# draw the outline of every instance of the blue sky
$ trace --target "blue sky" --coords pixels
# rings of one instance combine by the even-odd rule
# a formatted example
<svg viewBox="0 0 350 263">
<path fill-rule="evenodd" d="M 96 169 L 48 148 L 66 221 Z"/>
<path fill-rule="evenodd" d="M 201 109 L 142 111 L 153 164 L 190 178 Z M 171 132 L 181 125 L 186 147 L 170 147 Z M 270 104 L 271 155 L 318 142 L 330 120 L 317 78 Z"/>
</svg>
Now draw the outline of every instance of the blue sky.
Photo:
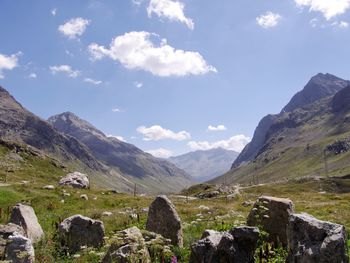
<svg viewBox="0 0 350 263">
<path fill-rule="evenodd" d="M 124 140 L 159 156 L 175 155 L 198 149 L 207 149 L 220 146 L 230 149 L 240 150 L 249 141 L 259 120 L 268 113 L 277 113 L 301 87 L 317 72 L 327 72 L 349 79 L 350 40 L 349 27 L 350 0 L 222 0 L 218 1 L 200 0 L 89 0 L 61 1 L 38 0 L 34 1 L 2 0 L 0 4 L 0 84 L 7 89 L 28 109 L 43 118 L 66 111 L 70 111 L 87 120 L 109 135 L 122 136 Z"/>
</svg>

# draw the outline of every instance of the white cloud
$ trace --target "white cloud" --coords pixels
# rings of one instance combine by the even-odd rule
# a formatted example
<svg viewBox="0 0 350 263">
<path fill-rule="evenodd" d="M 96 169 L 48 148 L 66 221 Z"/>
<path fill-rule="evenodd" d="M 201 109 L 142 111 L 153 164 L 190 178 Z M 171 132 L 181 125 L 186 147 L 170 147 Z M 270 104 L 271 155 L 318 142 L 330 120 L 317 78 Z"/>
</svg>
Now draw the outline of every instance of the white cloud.
<svg viewBox="0 0 350 263">
<path fill-rule="evenodd" d="M 18 57 L 22 54 L 20 51 L 19 53 L 8 56 L 6 55 L 0 54 L 0 79 L 3 79 L 4 77 L 3 71 L 6 70 L 12 70 L 16 67 L 18 66 Z"/>
<path fill-rule="evenodd" d="M 334 23 L 333 21 L 332 26 L 340 28 L 344 28 L 344 29 L 349 27 L 349 23 L 345 21 L 337 21 L 335 22 Z"/>
<path fill-rule="evenodd" d="M 148 153 L 154 156 L 154 157 L 161 158 L 168 158 L 172 156 L 173 156 L 173 152 L 169 150 L 163 148 L 159 148 L 159 149 L 150 150 L 146 151 Z"/>
<path fill-rule="evenodd" d="M 108 57 L 116 61 L 118 61 L 125 67 L 129 69 L 143 70 L 151 73 L 154 75 L 163 77 L 172 76 L 180 76 L 205 74 L 209 72 L 218 72 L 213 66 L 208 65 L 202 56 L 197 52 L 193 52 L 176 49 L 168 45 L 166 40 L 162 39 L 160 44 L 156 45 L 151 41 L 151 37 L 158 36 L 145 31 L 137 32 L 133 31 L 117 37 L 112 42 L 109 48 L 106 48 L 95 43 L 89 45 L 89 50 L 94 60 L 99 60 L 105 57 Z"/>
<path fill-rule="evenodd" d="M 79 18 L 73 18 L 64 24 L 59 26 L 58 30 L 63 34 L 69 38 L 72 39 L 74 39 L 82 35 L 85 31 L 87 27 L 90 23 L 91 21 L 89 20 L 78 17 Z"/>
<path fill-rule="evenodd" d="M 81 72 L 77 70 L 73 70 L 70 65 L 62 65 L 58 66 L 50 66 L 51 73 L 55 75 L 57 73 L 64 73 L 68 75 L 70 77 L 75 78 L 79 76 Z"/>
<path fill-rule="evenodd" d="M 84 81 L 85 82 L 95 85 L 101 85 L 102 83 L 103 82 L 99 80 L 95 80 L 90 78 L 85 78 Z"/>
<path fill-rule="evenodd" d="M 220 125 L 216 126 L 209 125 L 208 127 L 208 131 L 224 131 L 228 129 L 223 125 Z"/>
<path fill-rule="evenodd" d="M 189 132 L 183 131 L 177 132 L 177 133 L 167 129 L 165 129 L 158 125 L 155 125 L 148 128 L 144 126 L 141 126 L 137 128 L 137 132 L 144 135 L 145 136 L 142 140 L 149 141 L 157 141 L 165 139 L 170 139 L 180 141 L 187 140 L 191 138 L 191 136 Z"/>
<path fill-rule="evenodd" d="M 256 18 L 257 23 L 262 27 L 266 29 L 269 28 L 277 26 L 281 18 L 281 17 L 279 14 L 273 13 L 270 11 L 269 11 L 262 15 Z"/>
<path fill-rule="evenodd" d="M 135 87 L 139 88 L 143 87 L 143 83 L 141 82 L 135 81 L 137 82 L 134 82 Z"/>
<path fill-rule="evenodd" d="M 114 135 L 107 135 L 107 137 L 112 138 L 114 138 L 118 140 L 124 142 L 128 142 L 123 138 L 125 137 Z"/>
<path fill-rule="evenodd" d="M 124 112 L 124 111 L 118 108 L 114 108 L 113 107 L 112 112 L 117 113 L 119 113 Z"/>
<path fill-rule="evenodd" d="M 250 141 L 252 139 L 244 135 L 237 135 L 232 137 L 227 140 L 222 140 L 211 143 L 207 141 L 189 141 L 188 146 L 193 150 L 208 150 L 216 148 L 222 148 L 239 152 L 241 152 L 247 143 L 248 144 Z"/>
<path fill-rule="evenodd" d="M 314 19 L 311 19 L 309 23 L 311 26 L 312 27 L 314 28 L 317 27 L 318 21 L 318 19 L 316 18 L 312 18 Z"/>
<path fill-rule="evenodd" d="M 132 3 L 137 6 L 139 6 L 145 1 L 143 0 L 132 0 Z"/>
<path fill-rule="evenodd" d="M 184 13 L 184 9 L 185 5 L 182 2 L 170 0 L 150 0 L 149 6 L 147 8 L 147 12 L 149 17 L 151 17 L 154 12 L 158 17 L 162 18 L 166 18 L 172 21 L 180 22 L 186 24 L 189 29 L 193 30 L 194 28 L 194 23 L 192 19 L 186 17 Z"/>
<path fill-rule="evenodd" d="M 56 16 L 57 12 L 57 9 L 55 8 L 51 10 L 51 12 L 52 16 Z"/>
<path fill-rule="evenodd" d="M 33 73 L 29 74 L 28 78 L 32 79 L 36 79 L 37 78 L 37 74 L 36 73 Z"/>
<path fill-rule="evenodd" d="M 294 0 L 297 6 L 300 7 L 308 7 L 310 12 L 313 11 L 317 12 L 321 12 L 327 20 L 329 20 L 334 17 L 345 13 L 350 7 L 350 0 Z"/>
</svg>

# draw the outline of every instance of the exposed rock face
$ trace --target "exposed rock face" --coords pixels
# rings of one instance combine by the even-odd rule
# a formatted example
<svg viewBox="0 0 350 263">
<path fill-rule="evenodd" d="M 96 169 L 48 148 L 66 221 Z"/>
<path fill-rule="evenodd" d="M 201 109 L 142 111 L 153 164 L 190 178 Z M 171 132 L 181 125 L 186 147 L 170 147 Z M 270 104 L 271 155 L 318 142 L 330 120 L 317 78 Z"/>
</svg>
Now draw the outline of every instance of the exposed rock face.
<svg viewBox="0 0 350 263">
<path fill-rule="evenodd" d="M 210 230 L 206 230 L 203 234 L 201 240 L 191 246 L 191 252 L 190 263 L 203 263 L 238 262 L 254 263 L 254 255 L 259 237 L 259 230 L 254 227 L 238 227 L 226 232 L 218 232 Z"/>
<path fill-rule="evenodd" d="M 6 225 L 0 225 L 0 260 L 6 259 L 5 258 L 5 250 L 8 238 L 13 235 L 20 235 L 25 236 L 25 233 L 23 228 L 15 224 L 10 223 Z"/>
<path fill-rule="evenodd" d="M 340 91 L 336 94 L 332 100 L 331 104 L 333 112 L 338 113 L 344 111 L 348 111 L 350 108 L 350 84 L 349 86 Z"/>
<path fill-rule="evenodd" d="M 336 154 L 336 155 L 348 152 L 349 150 L 350 152 L 350 141 L 348 140 L 338 140 L 333 143 L 329 145 L 326 146 L 326 151 L 330 153 Z"/>
<path fill-rule="evenodd" d="M 181 220 L 174 206 L 169 199 L 165 196 L 158 196 L 152 203 L 149 209 L 147 223 L 145 228 L 149 231 L 154 232 L 159 234 L 166 238 L 170 239 L 173 245 L 181 247 L 183 246 L 183 235 L 182 231 Z"/>
<path fill-rule="evenodd" d="M 247 219 L 247 224 L 251 226 L 261 226 L 269 235 L 269 240 L 275 242 L 276 245 L 282 243 L 283 246 L 287 246 L 287 227 L 289 220 L 289 218 L 294 211 L 292 200 L 265 196 L 261 196 L 256 202 Z"/>
<path fill-rule="evenodd" d="M 26 237 L 27 237 L 34 243 L 38 242 L 39 241 L 44 237 L 44 233 L 39 223 L 36 215 L 34 209 L 30 206 L 22 204 L 17 204 L 17 205 L 13 207 L 11 215 L 10 222 L 20 226 L 24 229 Z"/>
<path fill-rule="evenodd" d="M 34 263 L 35 261 L 35 256 L 34 249 L 32 243 L 30 239 L 19 234 L 15 233 L 14 235 L 10 236 L 7 242 L 6 248 L 5 251 L 5 257 L 8 261 L 16 263 Z"/>
<path fill-rule="evenodd" d="M 74 188 L 83 188 L 87 189 L 91 186 L 90 185 L 89 179 L 87 175 L 79 172 L 74 172 L 68 174 L 60 180 L 59 184 L 62 185 L 72 186 Z"/>
<path fill-rule="evenodd" d="M 85 246 L 97 248 L 102 246 L 104 243 L 104 237 L 105 235 L 103 222 L 95 220 L 79 215 L 74 215 L 64 220 L 59 226 L 59 234 L 62 245 L 67 248 L 68 251 L 72 252 L 76 252 L 80 250 L 81 246 Z"/>
<path fill-rule="evenodd" d="M 288 227 L 288 237 L 289 249 L 288 262 L 293 263 L 303 262 L 308 263 L 318 262 L 322 263 L 331 262 L 348 263 L 347 248 L 347 238 L 345 228 L 344 226 L 323 221 L 321 221 L 307 214 L 293 214 L 290 219 L 290 223 Z"/>
<path fill-rule="evenodd" d="M 108 251 L 106 255 L 101 262 L 106 263 L 110 263 L 115 262 L 122 263 L 133 262 L 146 263 L 150 263 L 151 259 L 144 239 L 140 230 L 136 226 L 128 229 L 121 231 L 116 234 Z"/>
</svg>

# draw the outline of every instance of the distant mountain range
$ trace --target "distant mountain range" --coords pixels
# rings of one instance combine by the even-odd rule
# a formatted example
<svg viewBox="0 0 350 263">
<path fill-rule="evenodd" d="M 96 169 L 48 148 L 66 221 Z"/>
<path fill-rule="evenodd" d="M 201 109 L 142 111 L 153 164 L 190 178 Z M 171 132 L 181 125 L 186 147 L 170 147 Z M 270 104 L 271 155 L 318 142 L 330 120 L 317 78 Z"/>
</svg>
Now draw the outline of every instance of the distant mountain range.
<svg viewBox="0 0 350 263">
<path fill-rule="evenodd" d="M 166 160 L 158 159 L 130 144 L 106 136 L 100 131 L 89 123 L 68 112 L 51 117 L 48 121 L 43 120 L 22 107 L 4 88 L 0 87 L 0 140 L 4 141 L 28 145 L 33 147 L 59 161 L 70 170 L 77 170 L 89 173 L 96 186 L 113 189 L 124 192 L 133 191 L 135 183 L 139 192 L 152 193 L 163 193 L 176 192 L 190 185 L 193 179 L 185 172 Z"/>
<path fill-rule="evenodd" d="M 221 148 L 215 148 L 217 149 L 195 151 L 182 155 L 174 157 L 170 157 L 168 160 L 173 163 L 178 167 L 182 169 L 192 176 L 198 182 L 203 182 L 209 180 L 218 176 L 226 172 L 230 169 L 232 162 L 238 155 L 239 153 Z"/>
<path fill-rule="evenodd" d="M 350 166 L 348 161 L 350 157 L 350 152 L 345 150 L 339 155 L 326 150 L 340 145 L 346 149 L 350 135 L 350 82 L 330 74 L 321 73 L 311 78 L 303 90 L 297 93 L 279 114 L 265 116 L 260 122 L 256 129 L 252 140 L 244 149 L 234 162 L 231 169 L 226 175 L 213 179 L 210 183 L 218 183 L 223 182 L 225 177 L 231 183 L 252 183 L 271 182 L 304 176 L 345 175 L 350 173 Z"/>
</svg>

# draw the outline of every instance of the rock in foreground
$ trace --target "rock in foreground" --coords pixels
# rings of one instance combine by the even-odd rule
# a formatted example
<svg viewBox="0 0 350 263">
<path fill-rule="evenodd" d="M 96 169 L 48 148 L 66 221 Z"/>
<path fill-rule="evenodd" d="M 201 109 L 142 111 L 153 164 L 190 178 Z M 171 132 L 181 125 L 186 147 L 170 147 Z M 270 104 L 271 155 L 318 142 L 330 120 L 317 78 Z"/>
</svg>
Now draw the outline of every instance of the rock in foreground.
<svg viewBox="0 0 350 263">
<path fill-rule="evenodd" d="M 165 196 L 158 196 L 152 203 L 149 209 L 147 223 L 145 228 L 149 231 L 154 232 L 159 234 L 166 238 L 170 239 L 173 245 L 181 247 L 183 246 L 183 236 L 181 222 L 180 218 L 174 206 L 169 199 Z"/>
<path fill-rule="evenodd" d="M 7 243 L 5 251 L 5 259 L 10 262 L 17 263 L 33 263 L 35 262 L 35 258 L 34 249 L 31 240 L 19 234 L 15 233 L 14 235 L 10 236 L 7 242 Z"/>
<path fill-rule="evenodd" d="M 307 262 L 328 262 L 347 263 L 348 261 L 346 240 L 347 240 L 346 232 L 344 226 L 319 220 L 307 214 L 295 214 L 291 216 L 288 228 L 288 242 L 289 249 L 288 262 L 292 263 Z"/>
<path fill-rule="evenodd" d="M 103 222 L 95 220 L 79 215 L 74 215 L 64 220 L 59 226 L 59 234 L 62 246 L 63 246 L 70 252 L 76 252 L 80 250 L 82 246 L 92 247 L 97 248 L 101 247 L 104 243 L 104 237 L 105 235 Z"/>
<path fill-rule="evenodd" d="M 90 187 L 90 184 L 88 176 L 79 172 L 73 172 L 75 173 L 70 173 L 68 174 L 60 180 L 59 184 L 62 185 L 70 186 L 74 188 L 87 189 Z"/>
<path fill-rule="evenodd" d="M 44 237 L 44 233 L 39 223 L 36 215 L 33 208 L 30 206 L 22 204 L 17 204 L 17 205 L 13 207 L 11 215 L 10 222 L 20 226 L 24 228 L 25 236 L 29 238 L 32 242 L 33 243 L 35 243 L 39 241 Z"/>
</svg>

